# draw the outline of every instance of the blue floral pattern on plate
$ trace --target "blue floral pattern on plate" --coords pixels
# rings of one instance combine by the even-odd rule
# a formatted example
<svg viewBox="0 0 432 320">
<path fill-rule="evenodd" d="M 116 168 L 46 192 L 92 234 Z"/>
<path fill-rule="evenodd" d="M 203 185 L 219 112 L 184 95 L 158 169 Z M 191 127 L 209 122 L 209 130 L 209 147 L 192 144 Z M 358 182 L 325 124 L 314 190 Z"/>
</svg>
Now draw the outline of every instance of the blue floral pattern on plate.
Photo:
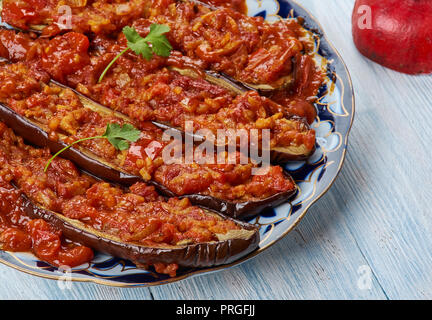
<svg viewBox="0 0 432 320">
<path fill-rule="evenodd" d="M 317 134 L 317 148 L 313 156 L 306 161 L 289 163 L 285 167 L 293 176 L 299 187 L 295 199 L 272 209 L 268 209 L 249 222 L 260 225 L 261 241 L 257 250 L 249 255 L 232 264 L 213 268 L 183 270 L 174 278 L 137 268 L 134 264 L 128 261 L 103 254 L 97 252 L 91 263 L 75 268 L 65 275 L 65 271 L 51 266 L 39 260 L 29 253 L 15 253 L 0 251 L 0 262 L 17 269 L 34 275 L 52 279 L 70 279 L 74 281 L 91 282 L 114 286 L 144 286 L 157 285 L 177 281 L 194 275 L 212 272 L 237 265 L 257 255 L 271 246 L 291 231 L 300 221 L 307 211 L 331 186 L 335 180 L 343 164 L 348 142 L 348 136 L 354 116 L 354 94 L 349 74 L 340 56 L 324 36 L 321 27 L 309 13 L 294 1 L 284 0 L 247 0 L 248 14 L 252 16 L 260 16 L 269 21 L 274 21 L 278 19 L 302 17 L 305 21 L 305 27 L 313 32 L 316 45 L 316 59 L 326 63 L 328 79 L 326 84 L 320 89 L 319 98 L 316 104 L 318 115 L 316 120 L 312 125 Z"/>
</svg>

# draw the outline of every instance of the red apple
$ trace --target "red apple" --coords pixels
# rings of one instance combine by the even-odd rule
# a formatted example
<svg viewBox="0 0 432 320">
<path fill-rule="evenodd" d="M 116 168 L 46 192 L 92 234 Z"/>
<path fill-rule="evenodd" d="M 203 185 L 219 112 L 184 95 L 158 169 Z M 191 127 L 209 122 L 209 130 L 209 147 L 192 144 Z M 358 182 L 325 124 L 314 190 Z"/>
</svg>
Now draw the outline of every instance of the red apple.
<svg viewBox="0 0 432 320">
<path fill-rule="evenodd" d="M 403 73 L 412 74 L 432 73 L 432 0 L 356 0 L 352 18 L 352 30 L 355 45 L 362 54 L 372 60 L 384 66 Z"/>
</svg>

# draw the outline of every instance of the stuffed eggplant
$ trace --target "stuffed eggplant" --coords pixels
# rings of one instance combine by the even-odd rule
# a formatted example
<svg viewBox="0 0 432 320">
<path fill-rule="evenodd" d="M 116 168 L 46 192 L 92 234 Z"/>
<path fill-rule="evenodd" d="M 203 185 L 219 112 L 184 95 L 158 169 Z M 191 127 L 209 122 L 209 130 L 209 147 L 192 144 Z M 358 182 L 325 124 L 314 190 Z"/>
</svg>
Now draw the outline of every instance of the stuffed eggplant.
<svg viewBox="0 0 432 320">
<path fill-rule="evenodd" d="M 225 221 L 232 222 L 233 229 L 223 233 L 214 233 L 214 239 L 207 242 L 195 242 L 190 239 L 182 240 L 175 244 L 158 243 L 153 245 L 145 245 L 137 241 L 126 241 L 114 233 L 101 231 L 79 220 L 69 218 L 61 214 L 36 205 L 25 196 L 23 196 L 25 214 L 34 219 L 42 219 L 61 231 L 66 238 L 72 241 L 113 256 L 129 260 L 138 266 L 146 269 L 150 266 L 168 269 L 171 276 L 175 276 L 176 267 L 188 267 L 197 268 L 210 267 L 232 263 L 256 249 L 259 242 L 259 234 L 255 226 L 242 222 L 227 219 L 209 211 L 202 210 L 207 216 L 212 218 L 211 222 L 218 221 Z"/>
<path fill-rule="evenodd" d="M 142 267 L 154 266 L 158 272 L 167 273 L 173 276 L 178 267 L 206 267 L 230 263 L 256 249 L 259 241 L 258 228 L 252 225 L 234 220 L 192 205 L 188 199 L 171 198 L 167 201 L 157 194 L 154 188 L 143 183 L 136 183 L 127 190 L 96 179 L 77 170 L 73 163 L 57 157 L 46 173 L 43 166 L 51 155 L 48 149 L 37 149 L 23 143 L 23 139 L 15 135 L 11 129 L 0 123 L 0 156 L 3 165 L 0 176 L 1 185 L 11 183 L 21 193 L 20 208 L 32 219 L 42 219 L 58 230 L 71 241 L 112 255 L 130 260 Z M 0 240 L 3 248 L 11 248 L 11 238 L 3 234 L 4 226 L 0 227 Z M 39 228 L 34 229 L 25 228 L 30 235 L 40 233 Z M 53 255 L 48 251 L 55 247 L 53 243 L 44 251 L 47 258 Z M 39 256 L 43 259 L 43 251 Z"/>
<path fill-rule="evenodd" d="M 137 29 L 140 34 L 144 35 L 148 34 L 150 25 L 155 23 L 169 26 L 170 30 L 168 37 L 174 49 L 169 60 L 175 60 L 177 64 L 192 65 L 201 70 L 217 74 L 216 80 L 223 84 L 230 83 L 247 90 L 255 90 L 284 106 L 287 111 L 307 117 L 308 123 L 312 123 L 316 116 L 316 109 L 312 104 L 324 80 L 325 73 L 312 57 L 315 43 L 312 33 L 304 29 L 297 19 L 282 20 L 271 24 L 259 17 L 251 18 L 229 7 L 230 1 L 209 1 L 210 5 L 197 1 L 181 1 L 171 0 L 162 2 L 158 0 L 150 1 L 137 0 L 124 3 L 108 4 L 103 0 L 93 2 L 91 6 L 83 2 L 76 3 L 72 10 L 71 26 L 60 28 L 58 10 L 62 3 L 54 1 L 37 12 L 24 2 L 18 4 L 6 0 L 2 19 L 21 29 L 28 27 L 31 22 L 49 24 L 44 30 L 44 36 L 53 36 L 62 31 L 74 31 L 91 35 L 97 39 L 104 38 L 108 34 L 120 34 L 123 27 L 130 25 Z M 228 8 L 217 8 L 211 5 L 214 2 L 223 5 L 228 3 Z"/>
<path fill-rule="evenodd" d="M 168 197 L 186 197 L 196 204 L 236 218 L 246 218 L 256 215 L 266 208 L 288 201 L 296 192 L 296 186 L 291 177 L 278 166 L 270 166 L 267 173 L 254 175 L 254 170 L 258 168 L 250 160 L 242 165 L 239 159 L 234 166 L 226 161 L 219 164 L 195 164 L 178 163 L 168 164 L 164 159 L 164 149 L 169 146 L 167 141 L 163 141 L 163 132 L 149 122 L 137 122 L 123 115 L 106 108 L 59 84 L 45 84 L 36 80 L 42 76 L 33 74 L 25 64 L 6 64 L 0 68 L 0 80 L 4 83 L 20 82 L 20 88 L 4 86 L 0 91 L 0 118 L 9 126 L 15 129 L 17 133 L 31 143 L 41 147 L 47 147 L 55 153 L 78 141 L 100 136 L 109 124 L 121 125 L 128 124 L 135 125 L 140 129 L 137 140 L 133 142 L 127 150 L 119 151 L 105 139 L 88 140 L 65 150 L 62 156 L 75 162 L 79 167 L 100 178 L 126 185 L 131 185 L 137 182 L 145 182 L 156 187 L 158 191 Z"/>
</svg>

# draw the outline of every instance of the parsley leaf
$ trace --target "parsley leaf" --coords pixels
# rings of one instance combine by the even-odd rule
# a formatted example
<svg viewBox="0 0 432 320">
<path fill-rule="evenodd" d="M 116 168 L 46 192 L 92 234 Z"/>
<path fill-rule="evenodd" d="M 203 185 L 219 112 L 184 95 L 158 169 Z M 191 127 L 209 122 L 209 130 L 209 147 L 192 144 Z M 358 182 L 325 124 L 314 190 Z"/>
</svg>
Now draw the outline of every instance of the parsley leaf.
<svg viewBox="0 0 432 320">
<path fill-rule="evenodd" d="M 168 40 L 164 34 L 170 31 L 169 27 L 165 25 L 152 24 L 150 27 L 150 32 L 145 39 L 152 44 L 152 49 L 155 54 L 159 56 L 165 57 L 169 57 L 170 54 L 173 48 Z"/>
<path fill-rule="evenodd" d="M 49 160 L 44 168 L 44 172 L 46 172 L 53 160 L 59 155 L 74 145 L 84 141 L 96 139 L 106 139 L 118 150 L 122 151 L 128 149 L 130 145 L 129 142 L 135 142 L 139 140 L 141 132 L 132 125 L 130 124 L 125 124 L 121 126 L 116 123 L 112 123 L 107 125 L 104 135 L 100 136 L 89 137 L 78 140 L 67 146 L 62 149 L 58 152 L 51 158 Z"/>
<path fill-rule="evenodd" d="M 142 38 L 139 34 L 134 28 L 127 26 L 125 26 L 122 30 L 126 38 L 130 43 L 134 43 L 138 42 Z"/>
<path fill-rule="evenodd" d="M 108 124 L 105 132 L 102 137 L 106 138 L 116 149 L 121 150 L 125 150 L 129 148 L 129 143 L 126 141 L 136 142 L 140 137 L 141 132 L 133 127 L 131 124 L 124 124 L 122 127 L 114 122 L 113 124 Z"/>
<path fill-rule="evenodd" d="M 151 60 L 152 56 L 153 56 L 152 51 L 149 45 L 138 33 L 135 29 L 127 26 L 123 28 L 123 32 L 126 37 L 128 41 L 128 48 L 130 49 L 138 55 L 142 55 L 147 61 Z"/>
<path fill-rule="evenodd" d="M 173 48 L 164 33 L 170 32 L 170 27 L 166 25 L 152 24 L 150 27 L 150 33 L 143 39 L 133 27 L 125 26 L 122 31 L 127 40 L 127 48 L 125 49 L 116 56 L 106 68 L 101 75 L 98 82 L 100 83 L 107 72 L 119 57 L 129 50 L 131 50 L 138 55 L 142 55 L 143 58 L 149 61 L 151 60 L 154 54 L 164 57 L 168 57 L 170 54 Z"/>
</svg>

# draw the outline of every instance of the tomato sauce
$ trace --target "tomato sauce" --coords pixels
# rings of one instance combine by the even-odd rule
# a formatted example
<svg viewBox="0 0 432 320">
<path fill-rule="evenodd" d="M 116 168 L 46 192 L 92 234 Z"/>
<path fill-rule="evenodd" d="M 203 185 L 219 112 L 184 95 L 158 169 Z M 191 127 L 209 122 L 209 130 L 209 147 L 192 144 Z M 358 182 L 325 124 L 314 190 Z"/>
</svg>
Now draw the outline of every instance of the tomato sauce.
<svg viewBox="0 0 432 320">
<path fill-rule="evenodd" d="M 17 190 L 11 183 L 14 174 L 6 164 L 5 155 L 2 150 L 0 154 L 2 165 L 0 172 L 0 247 L 4 250 L 16 252 L 32 252 L 40 259 L 56 266 L 65 266 L 74 267 L 88 262 L 93 259 L 93 251 L 89 248 L 67 240 L 63 236 L 61 231 L 56 229 L 43 220 L 39 219 L 31 219 L 27 214 L 22 196 L 22 191 Z M 6 126 L 0 123 L 0 136 L 8 135 Z"/>
<path fill-rule="evenodd" d="M 271 84 L 284 76 L 292 73 L 292 58 L 304 49 L 304 45 L 297 37 L 297 29 L 293 29 L 293 22 L 277 22 L 272 24 L 268 23 L 261 17 L 250 17 L 228 8 L 224 8 L 213 11 L 193 3 L 172 3 L 163 15 L 152 16 L 148 19 L 153 23 L 165 24 L 170 26 L 169 40 L 173 46 L 189 57 L 204 62 L 206 68 L 227 74 L 238 80 L 252 84 Z M 138 30 L 142 30 L 142 24 L 146 24 L 145 20 L 135 20 L 134 25 Z"/>
<path fill-rule="evenodd" d="M 9 1 L 7 0 L 2 2 L 3 9 L 2 12 L 2 21 L 13 23 L 13 25 L 19 28 L 24 29 L 28 29 L 30 24 L 40 24 L 45 23 L 50 16 L 54 13 L 52 12 L 53 8 L 52 2 L 48 0 L 17 0 Z"/>
<path fill-rule="evenodd" d="M 225 7 L 230 8 L 244 14 L 247 14 L 247 9 L 246 0 L 202 0 L 201 2 L 217 7 Z"/>
<path fill-rule="evenodd" d="M 69 241 L 63 237 L 62 232 L 56 229 L 43 220 L 39 219 L 30 219 L 23 208 L 23 202 L 20 191 L 18 191 L 1 177 L 0 188 L 0 247 L 4 250 L 15 252 L 32 252 L 39 258 L 44 261 L 56 266 L 67 266 L 72 268 L 90 262 L 93 258 L 93 251 L 89 248 Z"/>
</svg>

